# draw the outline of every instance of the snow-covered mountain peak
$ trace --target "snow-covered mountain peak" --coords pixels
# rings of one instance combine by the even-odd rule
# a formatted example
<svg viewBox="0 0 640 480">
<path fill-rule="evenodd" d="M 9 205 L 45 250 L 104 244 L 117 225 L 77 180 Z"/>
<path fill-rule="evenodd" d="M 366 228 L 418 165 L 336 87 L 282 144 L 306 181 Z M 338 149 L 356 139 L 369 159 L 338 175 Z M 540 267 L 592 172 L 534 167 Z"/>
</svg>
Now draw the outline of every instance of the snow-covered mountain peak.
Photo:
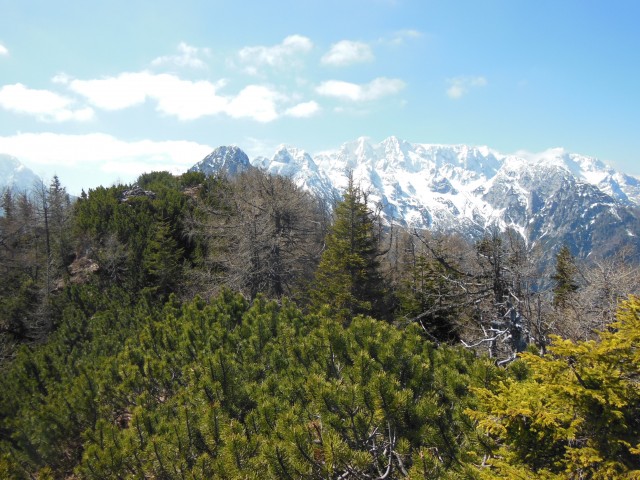
<svg viewBox="0 0 640 480">
<path fill-rule="evenodd" d="M 10 155 L 4 154 L 0 154 L 0 177 L 4 178 L 10 175 L 23 169 L 24 167 L 19 161 L 18 159 Z"/>
<path fill-rule="evenodd" d="M 40 181 L 40 177 L 19 161 L 16 157 L 9 155 L 0 153 L 0 192 L 8 187 L 15 191 L 30 191 Z"/>
<path fill-rule="evenodd" d="M 275 169 L 279 170 L 277 174 L 290 176 L 295 175 L 301 172 L 317 172 L 317 166 L 310 155 L 304 150 L 283 144 L 279 146 L 271 159 L 266 161 L 263 160 L 261 167 L 271 171 Z"/>
<path fill-rule="evenodd" d="M 251 164 L 247 155 L 237 146 L 232 145 L 230 146 L 221 146 L 215 149 L 202 160 L 191 168 L 190 171 L 201 171 L 207 175 L 219 172 L 224 172 L 230 175 L 234 175 L 250 168 Z"/>
<path fill-rule="evenodd" d="M 328 200 L 332 200 L 336 195 L 334 188 L 324 172 L 320 170 L 313 158 L 304 150 L 288 145 L 283 144 L 278 146 L 275 153 L 271 158 L 259 157 L 252 161 L 252 165 L 262 169 L 271 174 L 285 176 L 289 177 L 298 185 Z"/>
<path fill-rule="evenodd" d="M 311 159 L 311 156 L 304 150 L 291 145 L 281 144 L 277 148 L 274 154 L 273 159 L 285 163 L 303 163 Z"/>
<path fill-rule="evenodd" d="M 402 156 L 405 154 L 404 147 L 409 145 L 407 143 L 401 140 L 394 136 L 390 136 L 381 142 L 380 145 L 384 151 L 386 155 L 391 156 Z"/>
<path fill-rule="evenodd" d="M 593 243 L 593 227 L 600 225 L 617 232 L 616 222 L 631 222 L 635 213 L 610 215 L 612 205 L 618 205 L 615 210 L 640 206 L 640 180 L 617 172 L 595 158 L 571 153 L 562 148 L 554 148 L 537 153 L 520 151 L 513 154 L 504 154 L 485 146 L 450 145 L 407 142 L 393 136 L 376 143 L 364 136 L 333 149 L 313 155 L 292 146 L 280 145 L 271 158 L 260 157 L 252 160 L 251 164 L 273 174 L 286 175 L 300 186 L 321 196 L 331 205 L 348 184 L 348 174 L 367 194 L 370 202 L 383 206 L 382 214 L 389 221 L 417 228 L 459 232 L 468 236 L 479 236 L 490 225 L 515 229 L 530 244 L 535 244 L 543 234 L 546 239 L 563 237 L 564 241 Z M 622 231 L 640 237 L 640 225 L 626 224 Z"/>
<path fill-rule="evenodd" d="M 563 147 L 557 147 L 534 153 L 523 151 L 519 151 L 514 155 L 522 160 L 530 167 L 534 166 L 541 168 L 560 168 L 578 177 L 582 178 L 586 172 L 605 171 L 610 168 L 595 158 L 568 152 Z"/>
<path fill-rule="evenodd" d="M 369 137 L 361 136 L 354 142 L 344 144 L 344 146 L 348 146 L 351 147 L 355 156 L 360 158 L 364 158 L 368 156 L 372 153 L 372 149 L 371 140 Z"/>
<path fill-rule="evenodd" d="M 537 172 L 538 177 L 545 171 L 547 176 L 563 176 L 567 178 L 571 178 L 576 182 L 595 186 L 604 193 L 625 204 L 640 206 L 640 179 L 616 171 L 602 161 L 594 157 L 568 152 L 563 148 L 552 148 L 539 153 L 519 152 L 515 155 L 506 157 L 504 169 L 510 169 L 514 171 L 522 171 L 527 170 Z"/>
<path fill-rule="evenodd" d="M 395 136 L 391 136 L 386 139 L 377 146 L 379 160 L 375 163 L 375 167 L 379 169 L 400 169 L 410 171 L 414 171 L 420 163 L 416 155 L 412 157 L 410 153 L 412 149 L 409 143 L 399 139 Z"/>
</svg>

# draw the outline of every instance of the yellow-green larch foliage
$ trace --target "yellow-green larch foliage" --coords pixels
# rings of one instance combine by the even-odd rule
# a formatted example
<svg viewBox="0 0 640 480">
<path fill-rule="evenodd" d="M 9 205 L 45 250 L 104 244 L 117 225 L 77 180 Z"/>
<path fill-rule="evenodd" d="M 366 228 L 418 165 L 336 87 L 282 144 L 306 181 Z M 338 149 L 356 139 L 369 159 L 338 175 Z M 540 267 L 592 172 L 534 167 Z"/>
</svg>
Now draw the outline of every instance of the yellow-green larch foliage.
<svg viewBox="0 0 640 480">
<path fill-rule="evenodd" d="M 597 341 L 574 342 L 555 337 L 547 355 L 541 356 L 531 353 L 521 354 L 521 361 L 513 365 L 513 375 L 493 388 L 476 389 L 479 400 L 479 409 L 466 411 L 487 438 L 488 451 L 477 467 L 482 478 L 605 479 L 639 479 L 640 473 L 640 298 L 632 297 L 620 307 L 617 318 L 607 331 L 600 333 Z"/>
</svg>

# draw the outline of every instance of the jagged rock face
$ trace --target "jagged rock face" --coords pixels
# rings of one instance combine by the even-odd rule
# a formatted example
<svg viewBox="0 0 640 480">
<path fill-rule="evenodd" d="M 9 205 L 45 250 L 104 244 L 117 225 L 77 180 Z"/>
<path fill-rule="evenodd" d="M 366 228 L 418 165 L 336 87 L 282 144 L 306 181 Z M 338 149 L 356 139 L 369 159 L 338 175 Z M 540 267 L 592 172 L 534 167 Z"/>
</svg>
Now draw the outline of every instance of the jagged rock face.
<svg viewBox="0 0 640 480">
<path fill-rule="evenodd" d="M 58 291 L 62 290 L 65 286 L 70 284 L 75 285 L 80 285 L 88 283 L 91 279 L 92 275 L 100 270 L 100 265 L 95 261 L 87 257 L 78 257 L 67 268 L 68 278 L 59 279 L 56 284 L 54 290 Z"/>
<path fill-rule="evenodd" d="M 216 149 L 201 161 L 192 167 L 189 171 L 199 171 L 207 175 L 212 175 L 218 173 L 225 173 L 232 176 L 238 174 L 251 168 L 251 164 L 247 155 L 239 148 L 235 146 L 221 146 Z"/>
<path fill-rule="evenodd" d="M 485 147 L 472 147 L 461 145 L 414 144 L 391 137 L 377 144 L 361 138 L 343 145 L 336 150 L 321 152 L 313 156 L 297 148 L 280 146 L 272 158 L 258 157 L 249 163 L 270 173 L 289 176 L 299 185 L 322 197 L 331 204 L 347 185 L 349 172 L 368 195 L 369 201 L 381 205 L 385 219 L 408 227 L 460 233 L 470 238 L 478 238 L 491 226 L 515 229 L 530 246 L 539 245 L 550 257 L 566 242 L 575 254 L 584 257 L 592 253 L 609 254 L 627 244 L 640 255 L 640 180 L 615 171 L 596 159 L 553 149 L 537 154 L 524 153 L 505 155 Z M 210 173 L 200 166 L 206 159 L 192 168 Z M 235 160 L 245 168 L 245 160 Z M 224 148 L 220 147 L 207 158 Z"/>
<path fill-rule="evenodd" d="M 638 251 L 638 238 L 640 238 L 640 218 L 636 209 L 619 203 L 593 185 L 575 183 L 568 180 L 554 194 L 547 198 L 542 207 L 531 219 L 527 231 L 528 238 L 531 243 L 538 242 L 544 250 L 557 251 L 562 243 L 569 245 L 575 255 L 584 258 L 592 254 L 599 256 L 611 255 L 627 244 Z"/>
<path fill-rule="evenodd" d="M 128 202 L 131 198 L 142 197 L 146 197 L 152 199 L 156 198 L 155 192 L 149 190 L 145 190 L 140 187 L 136 185 L 132 188 L 121 193 L 120 203 L 124 203 Z"/>
<path fill-rule="evenodd" d="M 291 147 L 280 146 L 272 158 L 258 157 L 251 162 L 253 166 L 260 168 L 272 174 L 286 176 L 290 178 L 299 186 L 307 190 L 329 202 L 333 202 L 334 199 L 339 198 L 339 194 L 327 172 L 321 171 L 316 163 L 309 154 L 302 150 Z"/>
</svg>

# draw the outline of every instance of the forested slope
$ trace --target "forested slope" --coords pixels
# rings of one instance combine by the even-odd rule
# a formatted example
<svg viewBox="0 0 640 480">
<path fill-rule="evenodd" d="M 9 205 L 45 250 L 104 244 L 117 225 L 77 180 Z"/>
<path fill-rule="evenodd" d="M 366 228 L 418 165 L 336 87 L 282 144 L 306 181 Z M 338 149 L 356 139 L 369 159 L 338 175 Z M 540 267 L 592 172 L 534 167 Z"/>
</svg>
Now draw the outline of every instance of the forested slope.
<svg viewBox="0 0 640 480">
<path fill-rule="evenodd" d="M 163 172 L 142 175 L 136 185 L 97 188 L 72 203 L 57 178 L 36 196 L 4 194 L 0 252 L 1 283 L 0 478 L 638 478 L 640 457 L 640 394 L 639 383 L 640 303 L 634 296 L 623 304 L 616 324 L 615 313 L 630 293 L 637 293 L 637 270 L 622 257 L 578 264 L 566 248 L 558 255 L 555 273 L 535 270 L 535 254 L 507 233 L 491 232 L 476 246 L 457 239 L 391 229 L 379 222 L 365 195 L 352 181 L 330 217 L 322 204 L 284 178 L 251 171 L 232 179 L 191 173 L 176 177 Z"/>
</svg>

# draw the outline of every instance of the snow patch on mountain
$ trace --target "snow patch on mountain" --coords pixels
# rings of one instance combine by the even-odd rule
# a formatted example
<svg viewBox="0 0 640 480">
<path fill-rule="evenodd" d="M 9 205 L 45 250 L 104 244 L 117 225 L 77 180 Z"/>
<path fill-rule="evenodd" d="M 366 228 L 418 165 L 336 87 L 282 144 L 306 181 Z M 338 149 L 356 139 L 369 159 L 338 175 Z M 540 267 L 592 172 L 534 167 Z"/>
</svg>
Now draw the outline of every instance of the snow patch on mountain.
<svg viewBox="0 0 640 480">
<path fill-rule="evenodd" d="M 251 164 L 247 155 L 238 147 L 234 145 L 230 146 L 220 146 L 191 168 L 189 171 L 199 171 L 208 175 L 220 173 L 224 173 L 232 176 L 247 170 L 251 168 Z"/>
<path fill-rule="evenodd" d="M 409 227 L 461 233 L 466 236 L 479 237 L 491 226 L 517 231 L 529 244 L 568 241 L 582 242 L 588 250 L 596 237 L 617 234 L 620 226 L 625 225 L 624 236 L 629 238 L 640 234 L 636 216 L 640 202 L 640 180 L 616 171 L 596 158 L 567 152 L 559 147 L 536 153 L 520 151 L 512 154 L 503 154 L 485 146 L 449 145 L 408 142 L 393 136 L 377 143 L 366 137 L 361 137 L 334 150 L 326 150 L 313 155 L 293 146 L 281 145 L 271 158 L 257 157 L 249 163 L 272 174 L 288 176 L 300 186 L 322 197 L 331 205 L 348 184 L 350 174 L 366 194 L 370 205 L 379 208 L 387 221 Z M 594 233 L 596 228 L 606 228 L 609 233 Z"/>
<path fill-rule="evenodd" d="M 31 191 L 37 183 L 40 182 L 40 177 L 14 157 L 6 154 L 0 154 L 0 192 L 6 188 L 10 188 L 15 192 Z"/>
</svg>

